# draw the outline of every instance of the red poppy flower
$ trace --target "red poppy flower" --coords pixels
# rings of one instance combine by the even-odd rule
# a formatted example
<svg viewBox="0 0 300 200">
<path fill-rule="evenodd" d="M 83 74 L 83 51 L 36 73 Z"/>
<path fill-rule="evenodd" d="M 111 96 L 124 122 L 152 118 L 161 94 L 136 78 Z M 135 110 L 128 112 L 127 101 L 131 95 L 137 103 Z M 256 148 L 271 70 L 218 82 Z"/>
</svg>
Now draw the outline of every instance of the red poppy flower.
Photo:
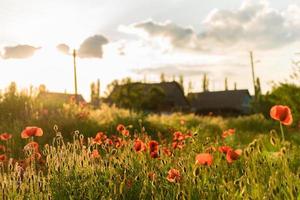
<svg viewBox="0 0 300 200">
<path fill-rule="evenodd" d="M 96 144 L 100 145 L 104 142 L 102 141 L 105 141 L 107 137 L 103 132 L 98 132 L 93 140 L 93 143 Z"/>
<path fill-rule="evenodd" d="M 31 150 L 31 149 L 35 151 L 36 152 L 38 152 L 39 146 L 40 145 L 36 142 L 32 141 L 33 142 L 30 142 L 26 145 L 24 146 L 24 150 Z"/>
<path fill-rule="evenodd" d="M 0 155 L 0 162 L 4 162 L 6 160 L 7 156 L 5 154 L 1 154 L 3 155 Z"/>
<path fill-rule="evenodd" d="M 21 136 L 23 138 L 27 138 L 35 136 L 42 136 L 43 134 L 43 130 L 40 128 L 34 126 L 32 127 L 27 127 L 22 131 Z"/>
<path fill-rule="evenodd" d="M 6 152 L 4 151 L 6 151 L 6 147 L 4 145 L 0 145 L 0 151 Z"/>
<path fill-rule="evenodd" d="M 242 150 L 240 149 L 234 150 L 230 149 L 230 151 L 229 149 L 226 155 L 226 159 L 228 163 L 232 163 L 233 161 L 238 159 L 242 153 Z"/>
<path fill-rule="evenodd" d="M 121 133 L 123 136 L 128 137 L 129 135 L 129 130 L 125 129 L 126 130 L 122 130 Z"/>
<path fill-rule="evenodd" d="M 227 154 L 228 151 L 231 150 L 232 150 L 232 148 L 228 146 L 222 146 L 217 149 L 222 153 Z"/>
<path fill-rule="evenodd" d="M 124 125 L 122 124 L 118 124 L 117 128 L 116 128 L 118 132 L 121 132 L 126 129 Z"/>
<path fill-rule="evenodd" d="M 122 138 L 114 136 L 112 136 L 112 140 L 114 145 L 115 145 L 116 148 L 118 148 L 122 147 L 125 143 L 124 139 L 123 141 Z"/>
<path fill-rule="evenodd" d="M 226 138 L 227 137 L 235 134 L 235 129 L 229 129 L 225 131 L 223 131 L 222 136 L 222 138 Z"/>
<path fill-rule="evenodd" d="M 172 146 L 175 150 L 177 148 L 178 149 L 182 149 L 184 146 L 184 142 L 182 141 L 174 141 L 176 142 L 172 142 Z"/>
<path fill-rule="evenodd" d="M 158 158 L 159 156 L 159 155 L 158 151 L 152 151 L 154 152 L 150 152 L 151 159 L 152 158 Z"/>
<path fill-rule="evenodd" d="M 166 156 L 170 156 L 168 157 L 172 156 L 172 153 L 170 149 L 166 147 L 163 148 L 163 152 Z"/>
<path fill-rule="evenodd" d="M 8 133 L 3 133 L 1 134 L 0 135 L 0 140 L 5 141 L 10 140 L 8 139 L 12 138 L 12 135 Z"/>
<path fill-rule="evenodd" d="M 148 145 L 149 147 L 150 152 L 157 152 L 159 148 L 158 144 L 159 145 L 160 144 L 156 141 L 154 140 L 151 140 Z"/>
<path fill-rule="evenodd" d="M 172 168 L 174 169 L 170 169 L 168 172 L 167 180 L 170 182 L 174 183 L 180 181 L 181 177 L 181 175 L 179 171 L 179 170 Z"/>
<path fill-rule="evenodd" d="M 28 163 L 33 162 L 31 161 L 37 160 L 37 161 L 41 159 L 42 156 L 41 155 L 39 152 L 34 152 L 30 157 L 26 158 L 25 162 L 26 161 Z"/>
<path fill-rule="evenodd" d="M 105 144 L 109 145 L 113 145 L 114 144 L 112 140 L 113 139 L 108 138 L 105 140 Z"/>
<path fill-rule="evenodd" d="M 211 154 L 207 153 L 200 153 L 202 154 L 198 154 L 196 157 L 196 164 L 202 165 L 206 165 L 210 166 L 213 162 L 213 158 Z"/>
<path fill-rule="evenodd" d="M 280 105 L 276 105 L 271 108 L 270 113 L 271 118 L 272 118 L 281 122 L 282 124 L 287 125 L 291 125 L 293 121 L 293 120 L 290 108 L 287 106 Z"/>
<path fill-rule="evenodd" d="M 91 153 L 91 157 L 94 158 L 99 158 L 100 156 L 100 155 L 97 149 L 94 149 Z"/>
<path fill-rule="evenodd" d="M 137 152 L 142 152 L 146 150 L 146 146 L 144 142 L 139 139 L 136 139 L 134 142 L 134 150 Z"/>
<path fill-rule="evenodd" d="M 177 140 L 180 141 L 185 139 L 185 138 L 184 134 L 178 131 L 174 133 L 173 136 L 173 140 Z"/>
<path fill-rule="evenodd" d="M 185 136 L 185 139 L 190 138 L 192 137 L 192 133 L 187 133 L 189 134 L 185 134 L 184 138 Z"/>
</svg>

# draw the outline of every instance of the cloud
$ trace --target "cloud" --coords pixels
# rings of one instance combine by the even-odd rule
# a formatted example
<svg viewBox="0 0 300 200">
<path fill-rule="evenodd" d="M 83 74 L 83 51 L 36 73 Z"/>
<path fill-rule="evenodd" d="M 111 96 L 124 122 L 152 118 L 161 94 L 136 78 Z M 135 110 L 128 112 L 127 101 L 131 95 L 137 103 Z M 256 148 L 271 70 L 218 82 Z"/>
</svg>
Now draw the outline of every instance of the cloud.
<svg viewBox="0 0 300 200">
<path fill-rule="evenodd" d="M 36 50 L 40 49 L 40 47 L 35 47 L 28 45 L 18 45 L 14 46 L 8 46 L 4 47 L 4 53 L 0 56 L 4 59 L 23 59 L 28 58 L 33 56 Z"/>
<path fill-rule="evenodd" d="M 56 48 L 61 52 L 67 55 L 71 54 L 70 53 L 70 47 L 66 44 L 62 43 L 56 46 Z"/>
<path fill-rule="evenodd" d="M 237 60 L 232 57 L 227 56 L 209 62 L 205 61 L 203 57 L 198 60 L 194 60 L 194 62 L 189 63 L 185 61 L 181 62 L 159 64 L 155 64 L 151 67 L 147 67 L 139 68 L 132 69 L 132 72 L 140 75 L 147 74 L 159 76 L 162 73 L 169 77 L 182 75 L 186 77 L 196 77 L 205 74 L 211 75 L 215 77 L 218 76 L 222 77 L 225 76 L 229 77 L 240 76 L 240 72 L 249 70 L 249 63 L 243 60 L 241 61 Z M 192 58 L 191 56 L 191 60 L 193 60 Z"/>
<path fill-rule="evenodd" d="M 197 76 L 203 74 L 208 73 L 208 71 L 202 69 L 205 69 L 205 67 L 200 65 L 184 65 L 184 66 L 180 64 L 164 64 L 166 65 L 161 65 L 157 67 L 152 67 L 139 69 L 135 69 L 131 70 L 135 73 L 140 74 L 150 74 L 159 75 L 163 73 L 167 76 L 177 76 L 181 75 L 188 76 Z"/>
<path fill-rule="evenodd" d="M 92 36 L 83 41 L 83 42 L 80 46 L 79 50 L 78 51 L 78 56 L 81 58 L 102 58 L 103 54 L 103 51 L 102 46 L 108 43 L 108 39 L 101 35 L 96 35 Z"/>
<path fill-rule="evenodd" d="M 197 33 L 192 27 L 183 27 L 169 21 L 161 23 L 150 20 L 132 24 L 126 27 L 123 26 L 119 29 L 124 32 L 137 34 L 145 39 L 166 38 L 174 49 L 198 51 L 209 51 L 221 49 L 221 50 L 228 49 L 261 50 L 278 48 L 300 40 L 300 8 L 296 5 L 291 5 L 285 10 L 281 11 L 273 8 L 265 1 L 256 2 L 247 0 L 243 3 L 241 7 L 235 10 L 221 10 L 215 9 L 210 12 L 202 23 L 203 29 Z"/>
</svg>

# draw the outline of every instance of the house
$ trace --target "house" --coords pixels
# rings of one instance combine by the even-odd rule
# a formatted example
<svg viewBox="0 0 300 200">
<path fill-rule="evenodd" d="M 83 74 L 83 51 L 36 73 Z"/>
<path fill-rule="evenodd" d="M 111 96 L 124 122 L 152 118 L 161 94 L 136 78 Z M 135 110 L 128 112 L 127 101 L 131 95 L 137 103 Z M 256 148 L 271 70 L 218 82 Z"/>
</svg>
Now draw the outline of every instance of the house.
<svg viewBox="0 0 300 200">
<path fill-rule="evenodd" d="M 121 85 L 116 85 L 108 97 L 106 101 L 110 104 L 115 104 L 120 107 L 129 108 L 135 108 L 141 110 L 149 111 L 154 112 L 162 112 L 183 111 L 187 111 L 189 108 L 189 103 L 184 94 L 182 87 L 177 82 L 173 81 L 174 82 L 149 83 L 140 83 L 142 82 L 129 83 Z"/>
<path fill-rule="evenodd" d="M 210 114 L 226 116 L 229 115 L 243 115 L 250 114 L 250 102 L 252 98 L 250 95 L 248 90 L 226 90 L 224 91 L 219 91 L 209 92 L 209 91 L 198 93 L 189 93 L 188 96 L 193 112 L 200 115 L 205 115 Z"/>
<path fill-rule="evenodd" d="M 86 103 L 85 99 L 80 95 L 78 93 L 75 100 L 75 95 L 73 94 L 61 93 L 53 92 L 49 92 L 43 91 L 38 94 L 37 99 L 39 101 L 44 105 L 49 106 L 61 106 L 65 103 L 69 103 L 73 101 L 75 102 L 82 103 Z"/>
</svg>

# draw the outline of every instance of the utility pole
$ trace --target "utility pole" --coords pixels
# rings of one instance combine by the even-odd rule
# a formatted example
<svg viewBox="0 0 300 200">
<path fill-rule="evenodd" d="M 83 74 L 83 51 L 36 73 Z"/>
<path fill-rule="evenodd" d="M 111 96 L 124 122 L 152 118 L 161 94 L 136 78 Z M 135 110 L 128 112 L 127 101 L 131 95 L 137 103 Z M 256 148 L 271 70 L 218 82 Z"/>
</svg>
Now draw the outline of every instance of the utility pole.
<svg viewBox="0 0 300 200">
<path fill-rule="evenodd" d="M 253 53 L 254 52 L 250 51 L 250 58 L 251 64 L 252 74 L 253 84 L 255 96 L 256 96 L 256 85 L 255 81 L 254 66 L 253 57 Z"/>
<path fill-rule="evenodd" d="M 76 51 L 77 50 L 73 49 L 73 57 L 74 71 L 74 77 L 75 91 L 75 101 L 77 104 L 77 93 L 78 95 L 77 90 L 77 79 L 76 64 Z"/>
</svg>

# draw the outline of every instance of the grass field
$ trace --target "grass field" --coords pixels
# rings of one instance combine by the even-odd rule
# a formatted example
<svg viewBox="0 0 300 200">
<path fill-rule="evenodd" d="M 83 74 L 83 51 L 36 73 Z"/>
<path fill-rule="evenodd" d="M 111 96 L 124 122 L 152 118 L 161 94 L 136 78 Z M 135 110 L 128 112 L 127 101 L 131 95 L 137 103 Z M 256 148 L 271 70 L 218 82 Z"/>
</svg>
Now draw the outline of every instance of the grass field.
<svg viewBox="0 0 300 200">
<path fill-rule="evenodd" d="M 286 140 L 282 140 L 278 122 L 259 115 L 246 116 L 237 118 L 201 117 L 190 114 L 175 113 L 170 115 L 145 115 L 103 105 L 101 109 L 93 110 L 85 108 L 86 114 L 75 121 L 67 121 L 46 117 L 42 117 L 35 119 L 36 124 L 29 124 L 25 126 L 39 126 L 42 130 L 36 128 L 14 127 L 16 131 L 8 130 L 9 134 L 5 137 L 1 137 L 0 176 L 1 193 L 1 199 L 295 199 L 299 198 L 300 180 L 299 133 L 297 129 L 284 126 Z M 79 108 L 75 105 L 68 105 L 69 115 L 75 114 Z M 90 129 L 88 124 L 95 124 Z M 74 125 L 74 129 L 70 129 L 70 125 Z"/>
</svg>

